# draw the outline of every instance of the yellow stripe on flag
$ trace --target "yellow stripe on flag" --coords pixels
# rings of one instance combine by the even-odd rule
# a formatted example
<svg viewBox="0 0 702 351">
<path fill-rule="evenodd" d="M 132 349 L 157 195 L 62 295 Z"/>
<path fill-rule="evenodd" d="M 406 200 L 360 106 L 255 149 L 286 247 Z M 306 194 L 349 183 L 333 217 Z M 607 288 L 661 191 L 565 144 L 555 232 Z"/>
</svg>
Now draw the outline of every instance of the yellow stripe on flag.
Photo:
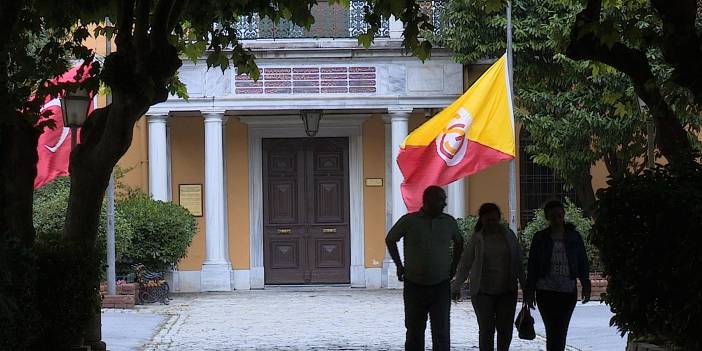
<svg viewBox="0 0 702 351">
<path fill-rule="evenodd" d="M 449 122 L 458 116 L 468 113 L 472 121 L 467 134 L 468 139 L 501 152 L 515 156 L 515 147 L 512 106 L 508 80 L 506 54 L 500 59 L 491 66 L 466 92 L 454 102 L 407 136 L 401 147 L 421 147 L 430 145 L 443 130 L 449 127 Z"/>
</svg>

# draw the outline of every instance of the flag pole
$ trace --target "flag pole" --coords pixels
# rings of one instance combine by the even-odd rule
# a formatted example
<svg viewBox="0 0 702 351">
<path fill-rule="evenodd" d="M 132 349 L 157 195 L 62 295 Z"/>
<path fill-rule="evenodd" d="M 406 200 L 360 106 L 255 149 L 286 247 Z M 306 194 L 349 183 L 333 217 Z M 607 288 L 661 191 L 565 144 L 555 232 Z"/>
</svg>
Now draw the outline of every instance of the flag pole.
<svg viewBox="0 0 702 351">
<path fill-rule="evenodd" d="M 509 193 L 508 197 L 509 211 L 509 225 L 513 232 L 517 234 L 517 210 L 516 206 L 517 198 L 517 173 L 516 156 L 509 163 Z M 510 98 L 513 98 L 513 83 L 512 34 L 512 11 L 511 1 L 507 1 L 507 6 L 506 14 L 507 24 L 506 30 L 507 38 L 507 48 L 506 48 L 509 82 Z M 516 121 L 512 120 L 513 130 L 513 134 L 515 138 L 515 145 L 517 145 L 516 136 Z M 515 154 L 519 151 L 515 150 Z"/>
</svg>

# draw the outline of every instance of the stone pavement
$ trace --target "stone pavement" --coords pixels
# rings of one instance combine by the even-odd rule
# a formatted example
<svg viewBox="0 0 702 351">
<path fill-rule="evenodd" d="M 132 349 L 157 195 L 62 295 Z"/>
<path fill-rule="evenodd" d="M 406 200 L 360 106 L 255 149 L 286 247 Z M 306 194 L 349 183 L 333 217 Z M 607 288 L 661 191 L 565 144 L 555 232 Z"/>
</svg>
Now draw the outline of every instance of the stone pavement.
<svg viewBox="0 0 702 351">
<path fill-rule="evenodd" d="M 586 304 L 582 304 L 578 302 L 571 320 L 567 341 L 568 344 L 574 347 L 578 350 L 587 351 L 623 351 L 626 347 L 626 336 L 622 338 L 615 327 L 610 327 L 609 322 L 613 314 L 608 306 L 597 301 L 592 301 Z M 535 321 L 535 327 L 537 334 L 545 335 L 545 330 L 538 311 L 532 311 Z"/>
<path fill-rule="evenodd" d="M 291 288 L 266 289 L 262 291 L 240 291 L 224 293 L 177 295 L 169 306 L 149 305 L 145 309 L 168 315 L 168 319 L 150 343 L 146 345 L 145 350 L 330 350 L 402 350 L 404 339 L 402 292 L 395 290 L 361 290 L 346 288 Z M 452 305 L 452 345 L 454 350 L 478 350 L 478 336 L 476 320 L 469 301 Z M 544 340 L 541 336 L 532 342 L 514 338 L 511 351 L 527 351 L 544 350 Z M 427 341 L 432 340 L 427 329 Z"/>
<path fill-rule="evenodd" d="M 146 311 L 124 310 L 104 309 L 102 312 L 102 331 L 103 340 L 108 346 L 108 351 L 132 351 L 141 350 L 146 343 L 150 341 L 166 318 L 162 315 L 153 313 Z"/>
</svg>

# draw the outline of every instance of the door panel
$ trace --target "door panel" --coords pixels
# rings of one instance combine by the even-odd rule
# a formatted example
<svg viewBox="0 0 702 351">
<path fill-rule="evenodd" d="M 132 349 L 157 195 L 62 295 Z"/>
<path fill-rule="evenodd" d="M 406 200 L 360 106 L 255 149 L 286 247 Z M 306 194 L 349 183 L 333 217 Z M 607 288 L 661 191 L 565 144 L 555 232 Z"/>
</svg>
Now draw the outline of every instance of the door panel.
<svg viewBox="0 0 702 351">
<path fill-rule="evenodd" d="M 309 236 L 312 240 L 308 248 L 313 254 L 310 258 L 310 268 L 311 282 L 320 283 L 350 283 L 350 247 L 348 177 L 348 140 L 344 138 L 329 138 L 327 139 L 311 139 L 306 150 L 308 169 L 307 184 L 313 196 L 308 220 L 311 227 Z"/>
<path fill-rule="evenodd" d="M 308 138 L 304 139 L 263 139 L 264 245 L 265 284 L 295 284 L 350 283 L 350 248 L 348 174 L 348 140 L 344 138 Z"/>
</svg>

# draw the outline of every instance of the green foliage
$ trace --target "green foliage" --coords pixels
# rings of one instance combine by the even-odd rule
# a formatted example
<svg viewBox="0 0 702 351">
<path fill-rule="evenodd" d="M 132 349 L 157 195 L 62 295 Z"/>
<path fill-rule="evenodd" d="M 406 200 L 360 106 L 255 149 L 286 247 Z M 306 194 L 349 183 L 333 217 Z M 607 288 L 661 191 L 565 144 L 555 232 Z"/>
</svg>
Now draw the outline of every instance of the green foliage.
<svg viewBox="0 0 702 351">
<path fill-rule="evenodd" d="M 34 301 L 36 277 L 37 273 L 35 261 L 35 254 L 9 236 L 1 236 L 0 241 L 0 267 L 15 267 L 16 272 L 12 272 L 7 269 L 0 269 L 0 319 L 2 323 L 0 330 L 0 350 L 26 350 L 36 338 L 36 323 L 38 319 L 37 311 L 32 305 Z"/>
<path fill-rule="evenodd" d="M 564 205 L 565 209 L 565 218 L 566 222 L 572 223 L 583 238 L 590 263 L 592 272 L 599 272 L 602 268 L 597 248 L 590 242 L 589 238 L 591 234 L 592 220 L 584 216 L 582 210 L 575 205 L 571 200 L 566 198 Z M 524 255 L 526 259 L 535 233 L 547 228 L 549 224 L 544 215 L 543 209 L 539 209 L 535 211 L 535 216 L 522 231 L 520 240 L 525 253 Z"/>
<path fill-rule="evenodd" d="M 699 317 L 702 313 L 702 274 L 702 256 L 699 252 L 702 242 L 702 165 L 691 163 L 683 167 L 662 166 L 638 175 L 610 181 L 609 187 L 600 191 L 597 218 L 593 229 L 592 242 L 600 249 L 604 270 L 610 281 L 604 301 L 610 306 L 615 314 L 612 321 L 623 334 L 627 332 L 636 337 L 647 337 L 672 342 L 683 350 L 702 350 L 702 321 Z"/>
<path fill-rule="evenodd" d="M 102 269 L 94 263 L 99 260 L 97 250 L 89 252 L 80 252 L 60 239 L 60 232 L 47 233 L 39 240 L 35 244 L 34 250 L 37 257 L 36 293 L 34 297 L 33 306 L 38 311 L 41 318 L 28 326 L 36 329 L 36 334 L 31 350 L 67 350 L 84 336 L 84 330 L 95 310 L 99 312 L 100 306 L 99 292 L 95 290 L 99 283 L 98 278 Z"/>
<path fill-rule="evenodd" d="M 457 220 L 459 228 L 461 231 L 464 241 L 466 245 L 471 238 L 474 232 L 474 228 L 478 221 L 478 216 L 470 215 L 464 218 L 458 218 Z"/>
<path fill-rule="evenodd" d="M 478 220 L 478 216 L 470 215 L 464 218 L 456 218 L 457 223 L 462 235 L 464 243 L 464 250 L 466 249 L 469 241 L 471 239 L 474 232 L 474 228 Z M 453 256 L 453 241 L 450 246 L 449 251 L 450 255 Z"/>
<path fill-rule="evenodd" d="M 33 219 L 38 241 L 52 241 L 59 240 L 63 231 L 70 189 L 70 179 L 66 177 L 60 177 L 43 187 L 36 190 L 34 197 L 34 212 Z M 117 261 L 121 260 L 129 250 L 134 236 L 134 229 L 130 223 L 130 219 L 120 208 L 115 208 L 115 247 Z M 101 271 L 106 263 L 106 230 L 107 224 L 106 203 L 104 203 L 101 211 L 96 243 L 96 249 L 99 257 L 98 266 Z"/>
<path fill-rule="evenodd" d="M 188 249 L 197 230 L 197 224 L 194 218 L 185 208 L 173 203 L 153 200 L 144 194 L 135 194 L 119 202 L 118 207 L 129 219 L 131 225 L 134 229 L 135 233 L 132 244 L 126 254 L 130 262 L 145 264 L 150 270 L 167 270 L 173 268 L 181 258 L 185 257 Z"/>
</svg>

